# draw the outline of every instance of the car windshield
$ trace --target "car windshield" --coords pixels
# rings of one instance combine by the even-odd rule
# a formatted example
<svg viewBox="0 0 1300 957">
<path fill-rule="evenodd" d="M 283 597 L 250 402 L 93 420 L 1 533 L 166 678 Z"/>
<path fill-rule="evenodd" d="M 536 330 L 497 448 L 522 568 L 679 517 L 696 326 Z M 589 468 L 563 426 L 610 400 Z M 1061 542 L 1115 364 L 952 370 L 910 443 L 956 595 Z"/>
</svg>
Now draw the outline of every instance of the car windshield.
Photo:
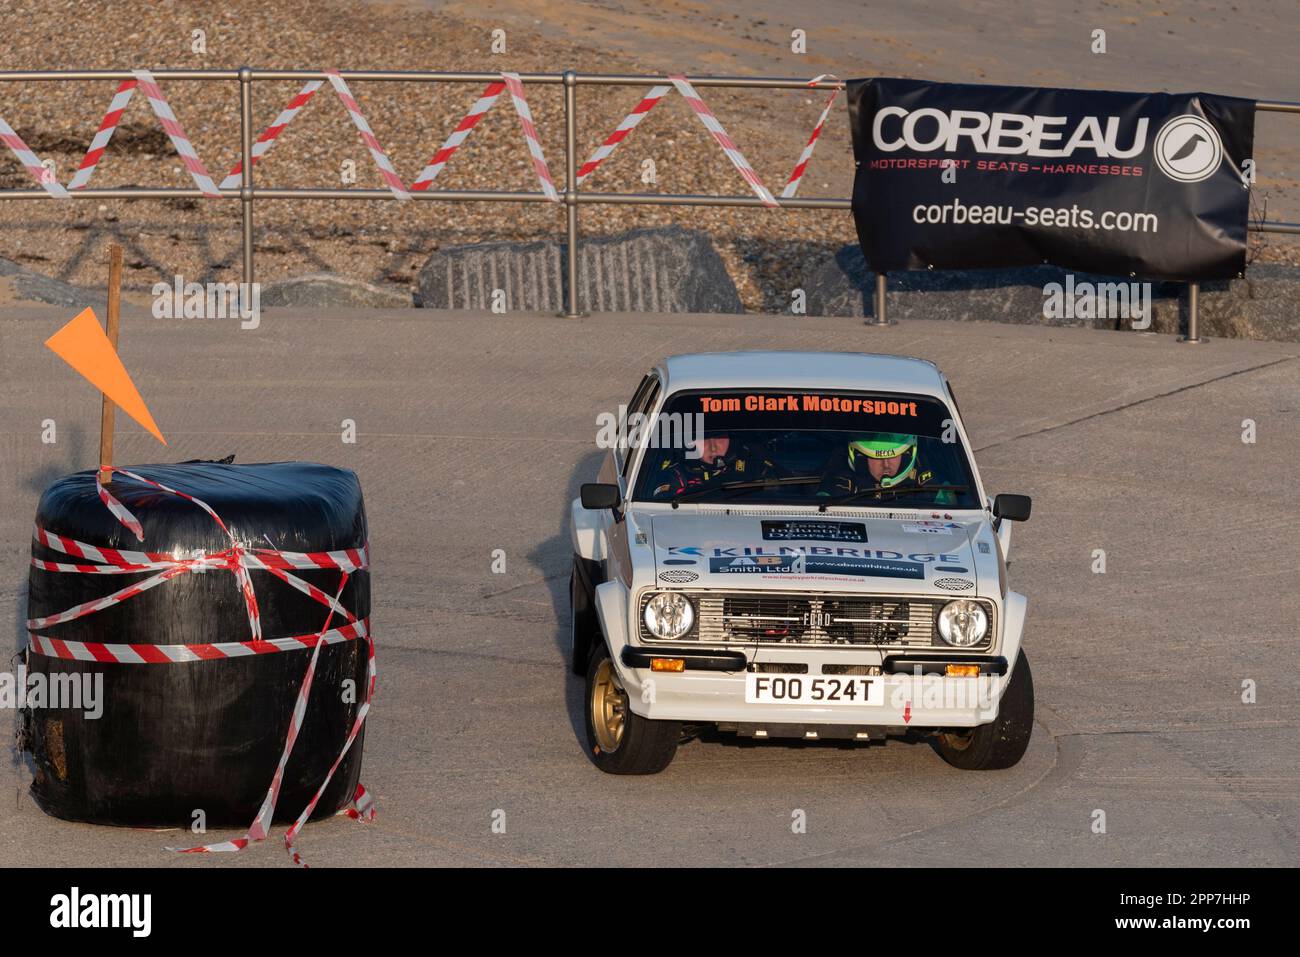
<svg viewBox="0 0 1300 957">
<path fill-rule="evenodd" d="M 678 392 L 669 398 L 658 416 L 641 424 L 629 439 L 646 447 L 633 488 L 635 501 L 797 505 L 899 508 L 919 507 L 980 508 L 974 481 L 950 411 L 941 401 L 920 396 L 863 392 L 762 391 Z"/>
</svg>

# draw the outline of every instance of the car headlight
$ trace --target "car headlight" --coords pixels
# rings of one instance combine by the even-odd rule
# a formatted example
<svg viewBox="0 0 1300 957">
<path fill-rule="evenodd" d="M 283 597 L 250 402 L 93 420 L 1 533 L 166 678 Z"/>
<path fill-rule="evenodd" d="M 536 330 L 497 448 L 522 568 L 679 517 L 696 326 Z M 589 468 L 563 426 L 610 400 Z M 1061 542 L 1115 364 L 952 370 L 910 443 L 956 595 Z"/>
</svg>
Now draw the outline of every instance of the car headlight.
<svg viewBox="0 0 1300 957">
<path fill-rule="evenodd" d="M 695 611 L 692 603 L 685 595 L 675 592 L 661 592 L 652 596 L 645 606 L 643 620 L 650 634 L 655 638 L 670 639 L 680 638 L 688 632 L 694 623 Z"/>
<path fill-rule="evenodd" d="M 988 628 L 988 616 L 986 610 L 979 602 L 963 599 L 948 602 L 939 613 L 937 621 L 939 633 L 944 642 L 952 646 L 967 647 L 978 644 L 986 635 Z"/>
</svg>

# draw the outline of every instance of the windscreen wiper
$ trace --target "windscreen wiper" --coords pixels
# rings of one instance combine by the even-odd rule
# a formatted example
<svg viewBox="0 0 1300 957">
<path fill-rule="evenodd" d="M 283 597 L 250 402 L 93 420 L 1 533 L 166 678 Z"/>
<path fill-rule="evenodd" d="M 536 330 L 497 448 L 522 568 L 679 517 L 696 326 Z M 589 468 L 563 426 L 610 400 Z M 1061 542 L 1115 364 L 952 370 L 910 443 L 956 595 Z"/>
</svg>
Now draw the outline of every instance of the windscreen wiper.
<svg viewBox="0 0 1300 957">
<path fill-rule="evenodd" d="M 696 489 L 674 498 L 671 503 L 673 508 L 677 508 L 681 502 L 687 501 L 720 491 L 738 491 L 742 492 L 770 486 L 810 484 L 818 483 L 822 480 L 820 476 L 796 476 L 753 480 L 743 480 L 728 482 Z"/>
<path fill-rule="evenodd" d="M 911 494 L 924 492 L 959 491 L 969 491 L 969 485 L 929 485 L 927 486 L 911 486 L 903 488 L 882 489 L 878 488 L 865 489 L 824 502 L 819 507 L 819 511 L 825 512 L 829 507 L 847 504 L 864 498 L 890 495 Z"/>
</svg>

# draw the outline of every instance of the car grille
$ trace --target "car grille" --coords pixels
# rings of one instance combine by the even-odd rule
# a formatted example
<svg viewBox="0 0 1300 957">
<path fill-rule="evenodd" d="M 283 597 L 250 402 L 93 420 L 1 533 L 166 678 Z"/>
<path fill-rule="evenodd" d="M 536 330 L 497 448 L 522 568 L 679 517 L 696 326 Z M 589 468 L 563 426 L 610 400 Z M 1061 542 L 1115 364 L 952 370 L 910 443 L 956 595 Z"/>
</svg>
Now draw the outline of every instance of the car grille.
<svg viewBox="0 0 1300 957">
<path fill-rule="evenodd" d="M 687 637 L 705 643 L 750 643 L 843 645 L 848 646 L 947 647 L 939 637 L 934 623 L 937 612 L 950 598 L 851 596 L 808 596 L 765 593 L 700 593 L 688 593 L 697 607 L 697 623 Z M 974 648 L 987 648 L 995 631 L 993 606 L 983 601 L 990 618 L 989 638 Z M 642 639 L 654 641 L 642 623 Z M 648 592 L 639 603 L 641 612 L 650 596 Z"/>
</svg>

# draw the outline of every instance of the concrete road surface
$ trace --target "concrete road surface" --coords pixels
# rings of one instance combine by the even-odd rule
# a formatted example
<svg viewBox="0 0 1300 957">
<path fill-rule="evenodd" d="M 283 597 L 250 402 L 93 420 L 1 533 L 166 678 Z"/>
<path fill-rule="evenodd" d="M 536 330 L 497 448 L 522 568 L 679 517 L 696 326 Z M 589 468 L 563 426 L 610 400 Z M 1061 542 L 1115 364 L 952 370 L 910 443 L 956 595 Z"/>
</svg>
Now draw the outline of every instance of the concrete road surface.
<svg viewBox="0 0 1300 957">
<path fill-rule="evenodd" d="M 165 450 L 129 421 L 120 424 L 119 462 L 133 464 L 235 454 L 240 462 L 307 459 L 356 469 L 365 490 L 372 535 L 379 688 L 368 731 L 363 779 L 379 800 L 380 818 L 368 827 L 340 818 L 307 826 L 298 846 L 312 865 L 612 864 L 617 865 L 1300 865 L 1299 504 L 1294 490 L 1300 455 L 1300 345 L 1223 341 L 1194 347 L 1139 333 L 913 321 L 882 330 L 840 320 L 763 317 L 471 315 L 413 311 L 312 316 L 267 313 L 256 331 L 225 321 L 125 317 L 122 353 L 171 444 Z M 568 502 L 594 473 L 596 415 L 628 400 L 639 378 L 663 353 L 758 348 L 876 351 L 930 357 L 952 377 L 989 490 L 1032 494 L 1034 519 L 1014 532 L 1012 584 L 1030 597 L 1026 638 L 1038 693 L 1038 718 L 1028 756 L 1012 771 L 969 774 L 947 767 L 926 744 L 859 745 L 743 743 L 721 735 L 685 745 L 668 771 L 654 778 L 609 778 L 590 765 L 580 741 L 580 681 L 567 673 Z M 58 475 L 95 465 L 99 395 L 40 345 L 69 314 L 8 308 L 0 319 L 0 611 L 10 623 L 4 655 L 22 640 L 30 529 L 39 492 Z M 289 866 L 276 841 L 222 858 L 175 858 L 161 849 L 187 835 L 70 824 L 45 816 L 28 797 L 29 769 L 10 754 L 0 765 L 0 865 Z M 356 421 L 356 444 L 341 441 L 343 419 Z M 505 550 L 506 573 L 492 573 L 492 550 Z M 55 420 L 57 443 L 41 443 L 45 419 Z M 795 810 L 806 812 L 806 834 L 791 831 Z M 1257 441 L 1243 443 L 1244 420 L 1253 420 Z"/>
</svg>

